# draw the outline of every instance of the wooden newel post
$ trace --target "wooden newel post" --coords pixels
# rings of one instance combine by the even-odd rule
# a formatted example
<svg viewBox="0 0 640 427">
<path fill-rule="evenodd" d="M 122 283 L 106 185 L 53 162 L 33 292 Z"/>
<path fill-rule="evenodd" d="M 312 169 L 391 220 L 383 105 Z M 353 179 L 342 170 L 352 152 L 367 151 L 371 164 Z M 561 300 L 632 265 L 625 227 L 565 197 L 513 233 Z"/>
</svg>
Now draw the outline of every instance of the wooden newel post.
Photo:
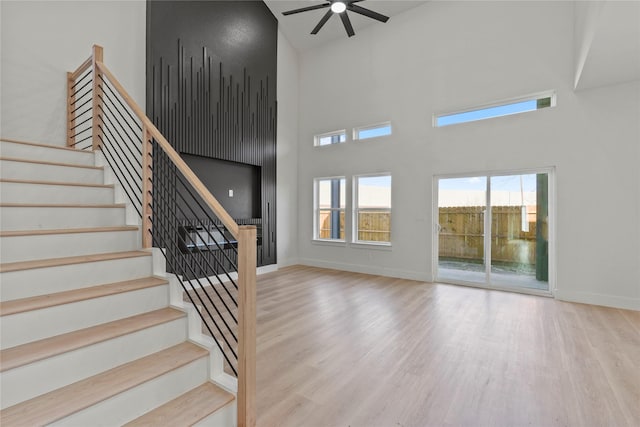
<svg viewBox="0 0 640 427">
<path fill-rule="evenodd" d="M 103 47 L 96 45 L 93 46 L 92 63 L 93 82 L 92 84 L 92 135 L 93 143 L 92 147 L 94 151 L 98 149 L 101 143 L 102 131 L 101 125 L 102 115 L 102 101 L 103 93 L 102 80 L 101 78 L 102 74 L 97 65 L 98 62 L 103 63 Z"/>
<path fill-rule="evenodd" d="M 67 147 L 73 147 L 74 141 L 74 136 L 75 118 L 75 114 L 73 111 L 75 100 L 75 95 L 73 86 L 75 83 L 72 72 L 67 72 L 67 119 L 66 126 L 67 134 Z"/>
<path fill-rule="evenodd" d="M 256 226 L 240 226 L 238 240 L 238 278 L 239 296 L 238 300 L 239 312 L 238 325 L 239 333 L 238 373 L 237 416 L 237 427 L 254 427 L 256 423 L 256 330 L 256 267 L 257 249 Z"/>
<path fill-rule="evenodd" d="M 153 152 L 152 141 L 147 126 L 143 124 L 142 139 L 142 197 L 141 201 L 142 225 L 142 247 L 147 249 L 152 247 L 152 197 L 153 185 L 152 164 L 153 160 L 152 158 Z"/>
</svg>

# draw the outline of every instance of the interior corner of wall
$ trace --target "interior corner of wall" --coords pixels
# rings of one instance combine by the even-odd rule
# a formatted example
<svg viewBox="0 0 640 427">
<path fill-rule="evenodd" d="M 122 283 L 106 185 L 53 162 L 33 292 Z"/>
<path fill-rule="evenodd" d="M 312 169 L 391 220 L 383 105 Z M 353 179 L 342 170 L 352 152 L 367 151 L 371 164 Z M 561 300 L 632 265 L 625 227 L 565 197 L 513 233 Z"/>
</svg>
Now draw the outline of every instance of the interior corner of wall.
<svg viewBox="0 0 640 427">
<path fill-rule="evenodd" d="M 607 0 L 597 0 L 599 1 L 579 2 L 574 2 L 574 83 L 574 90 L 578 90 L 583 71 L 588 59 L 589 53 L 600 23 L 603 9 Z"/>
</svg>

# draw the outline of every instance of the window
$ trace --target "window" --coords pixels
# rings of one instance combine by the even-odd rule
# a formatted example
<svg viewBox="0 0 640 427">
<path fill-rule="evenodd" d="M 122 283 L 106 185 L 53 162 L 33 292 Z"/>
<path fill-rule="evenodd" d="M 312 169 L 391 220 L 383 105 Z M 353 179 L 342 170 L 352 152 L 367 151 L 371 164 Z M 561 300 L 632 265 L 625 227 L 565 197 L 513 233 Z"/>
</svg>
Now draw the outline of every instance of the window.
<svg viewBox="0 0 640 427">
<path fill-rule="evenodd" d="M 548 92 L 543 94 L 533 95 L 527 97 L 510 100 L 483 107 L 476 108 L 454 113 L 434 115 L 434 127 L 440 127 L 474 121 L 527 112 L 549 107 L 554 107 L 556 103 L 555 92 Z"/>
<path fill-rule="evenodd" d="M 314 146 L 322 146 L 335 144 L 340 143 L 344 143 L 346 140 L 346 130 L 341 130 L 337 131 L 331 132 L 323 134 L 314 136 Z"/>
<path fill-rule="evenodd" d="M 357 128 L 355 128 L 353 132 L 353 136 L 354 140 L 359 140 L 373 138 L 383 136 L 392 135 L 392 127 L 390 122 L 385 123 Z"/>
<path fill-rule="evenodd" d="M 314 239 L 319 240 L 332 240 L 345 241 L 345 202 L 346 198 L 345 187 L 346 182 L 344 177 L 334 177 L 316 179 L 314 185 L 315 189 L 314 208 L 315 213 L 314 218 Z"/>
<path fill-rule="evenodd" d="M 358 176 L 354 177 L 354 241 L 360 243 L 389 244 L 391 241 L 391 175 L 372 175 L 367 176 Z"/>
</svg>

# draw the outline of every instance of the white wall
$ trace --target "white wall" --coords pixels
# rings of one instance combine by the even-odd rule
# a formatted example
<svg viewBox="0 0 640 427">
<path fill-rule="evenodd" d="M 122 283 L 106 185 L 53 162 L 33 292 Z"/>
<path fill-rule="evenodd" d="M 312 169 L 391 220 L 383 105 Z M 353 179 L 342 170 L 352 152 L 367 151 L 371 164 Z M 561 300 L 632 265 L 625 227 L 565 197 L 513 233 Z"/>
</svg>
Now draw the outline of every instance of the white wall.
<svg viewBox="0 0 640 427">
<path fill-rule="evenodd" d="M 297 263 L 297 250 L 298 184 L 297 180 L 298 130 L 298 99 L 299 93 L 298 86 L 299 78 L 297 53 L 283 34 L 279 30 L 278 37 L 277 88 L 278 110 L 277 138 L 277 266 L 285 266 Z"/>
<path fill-rule="evenodd" d="M 11 1 L 1 0 L 1 104 L 0 135 L 3 137 L 61 145 L 65 145 L 66 95 L 66 72 L 75 70 L 90 54 L 93 43 L 103 45 L 105 63 L 139 104 L 144 108 L 145 93 L 146 5 L 144 0 L 124 1 Z"/>
<path fill-rule="evenodd" d="M 571 2 L 431 2 L 391 19 L 387 24 L 370 26 L 351 37 L 300 54 L 299 219 L 299 257 L 304 264 L 427 280 L 432 280 L 432 184 L 434 175 L 547 167 L 556 167 L 557 199 L 557 298 L 640 309 L 640 210 L 640 129 L 637 122 L 640 115 L 639 82 L 574 93 L 574 10 Z M 312 183 L 314 177 L 360 174 L 389 171 L 393 176 L 392 250 L 363 249 L 349 245 L 331 246 L 312 243 Z M 557 107 L 519 115 L 436 129 L 431 126 L 433 112 L 445 112 L 551 89 L 557 90 Z M 313 148 L 313 134 L 381 122 L 391 119 L 395 130 L 392 137 Z"/>
</svg>

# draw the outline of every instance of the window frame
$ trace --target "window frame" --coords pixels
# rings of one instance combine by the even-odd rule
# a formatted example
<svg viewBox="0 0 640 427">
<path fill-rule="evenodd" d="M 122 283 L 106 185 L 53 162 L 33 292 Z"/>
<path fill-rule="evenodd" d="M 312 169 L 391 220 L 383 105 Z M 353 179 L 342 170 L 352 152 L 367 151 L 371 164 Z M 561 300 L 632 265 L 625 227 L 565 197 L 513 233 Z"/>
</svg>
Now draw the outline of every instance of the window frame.
<svg viewBox="0 0 640 427">
<path fill-rule="evenodd" d="M 346 243 L 346 238 L 348 234 L 347 225 L 347 220 L 346 216 L 347 212 L 347 181 L 346 176 L 332 176 L 328 177 L 318 177 L 313 179 L 313 236 L 312 240 L 316 242 L 325 242 Z M 344 238 L 340 239 L 330 238 L 320 238 L 320 212 L 321 210 L 319 204 L 320 197 L 319 193 L 320 185 L 319 186 L 320 181 L 330 181 L 335 179 L 344 180 L 344 184 L 345 200 L 344 207 L 340 208 L 329 208 L 330 211 L 336 211 L 341 212 L 344 216 Z"/>
<path fill-rule="evenodd" d="M 356 127 L 353 128 L 352 135 L 352 139 L 355 141 L 362 141 L 372 139 L 376 139 L 393 136 L 393 126 L 390 120 L 385 122 L 381 122 L 374 124 Z M 389 127 L 389 133 L 384 135 L 375 136 L 363 138 L 359 137 L 359 132 L 364 131 L 372 130 L 380 128 L 384 128 L 385 127 Z"/>
<path fill-rule="evenodd" d="M 314 147 L 324 147 L 342 144 L 346 143 L 347 141 L 348 134 L 346 129 L 340 129 L 342 130 L 337 130 L 319 134 L 314 135 Z M 320 144 L 320 140 L 323 138 L 337 136 L 344 136 L 344 140 L 338 142 L 326 144 Z"/>
<path fill-rule="evenodd" d="M 352 182 L 352 245 L 358 245 L 385 246 L 391 246 L 392 244 L 393 192 L 393 178 L 391 172 L 382 172 L 378 173 L 353 175 Z M 359 208 L 359 197 L 360 187 L 358 182 L 359 178 L 376 177 L 386 177 L 388 176 L 390 180 L 390 206 L 388 209 L 390 217 L 389 230 L 389 241 L 377 241 L 361 240 L 358 238 L 359 230 L 359 213 L 363 211 L 379 211 L 382 209 L 376 208 Z"/>
<path fill-rule="evenodd" d="M 551 108 L 555 107 L 557 103 L 557 95 L 555 90 L 549 90 L 523 96 L 501 100 L 453 111 L 445 112 L 438 112 L 433 114 L 432 119 L 432 126 L 435 128 L 440 128 L 481 121 L 532 112 L 542 109 Z M 506 106 L 523 102 L 532 101 L 538 101 L 545 98 L 550 98 L 550 106 L 522 111 L 518 111 L 504 114 L 467 120 L 454 123 L 439 125 L 437 120 L 446 117 L 473 112 L 477 112 L 493 108 Z"/>
</svg>

